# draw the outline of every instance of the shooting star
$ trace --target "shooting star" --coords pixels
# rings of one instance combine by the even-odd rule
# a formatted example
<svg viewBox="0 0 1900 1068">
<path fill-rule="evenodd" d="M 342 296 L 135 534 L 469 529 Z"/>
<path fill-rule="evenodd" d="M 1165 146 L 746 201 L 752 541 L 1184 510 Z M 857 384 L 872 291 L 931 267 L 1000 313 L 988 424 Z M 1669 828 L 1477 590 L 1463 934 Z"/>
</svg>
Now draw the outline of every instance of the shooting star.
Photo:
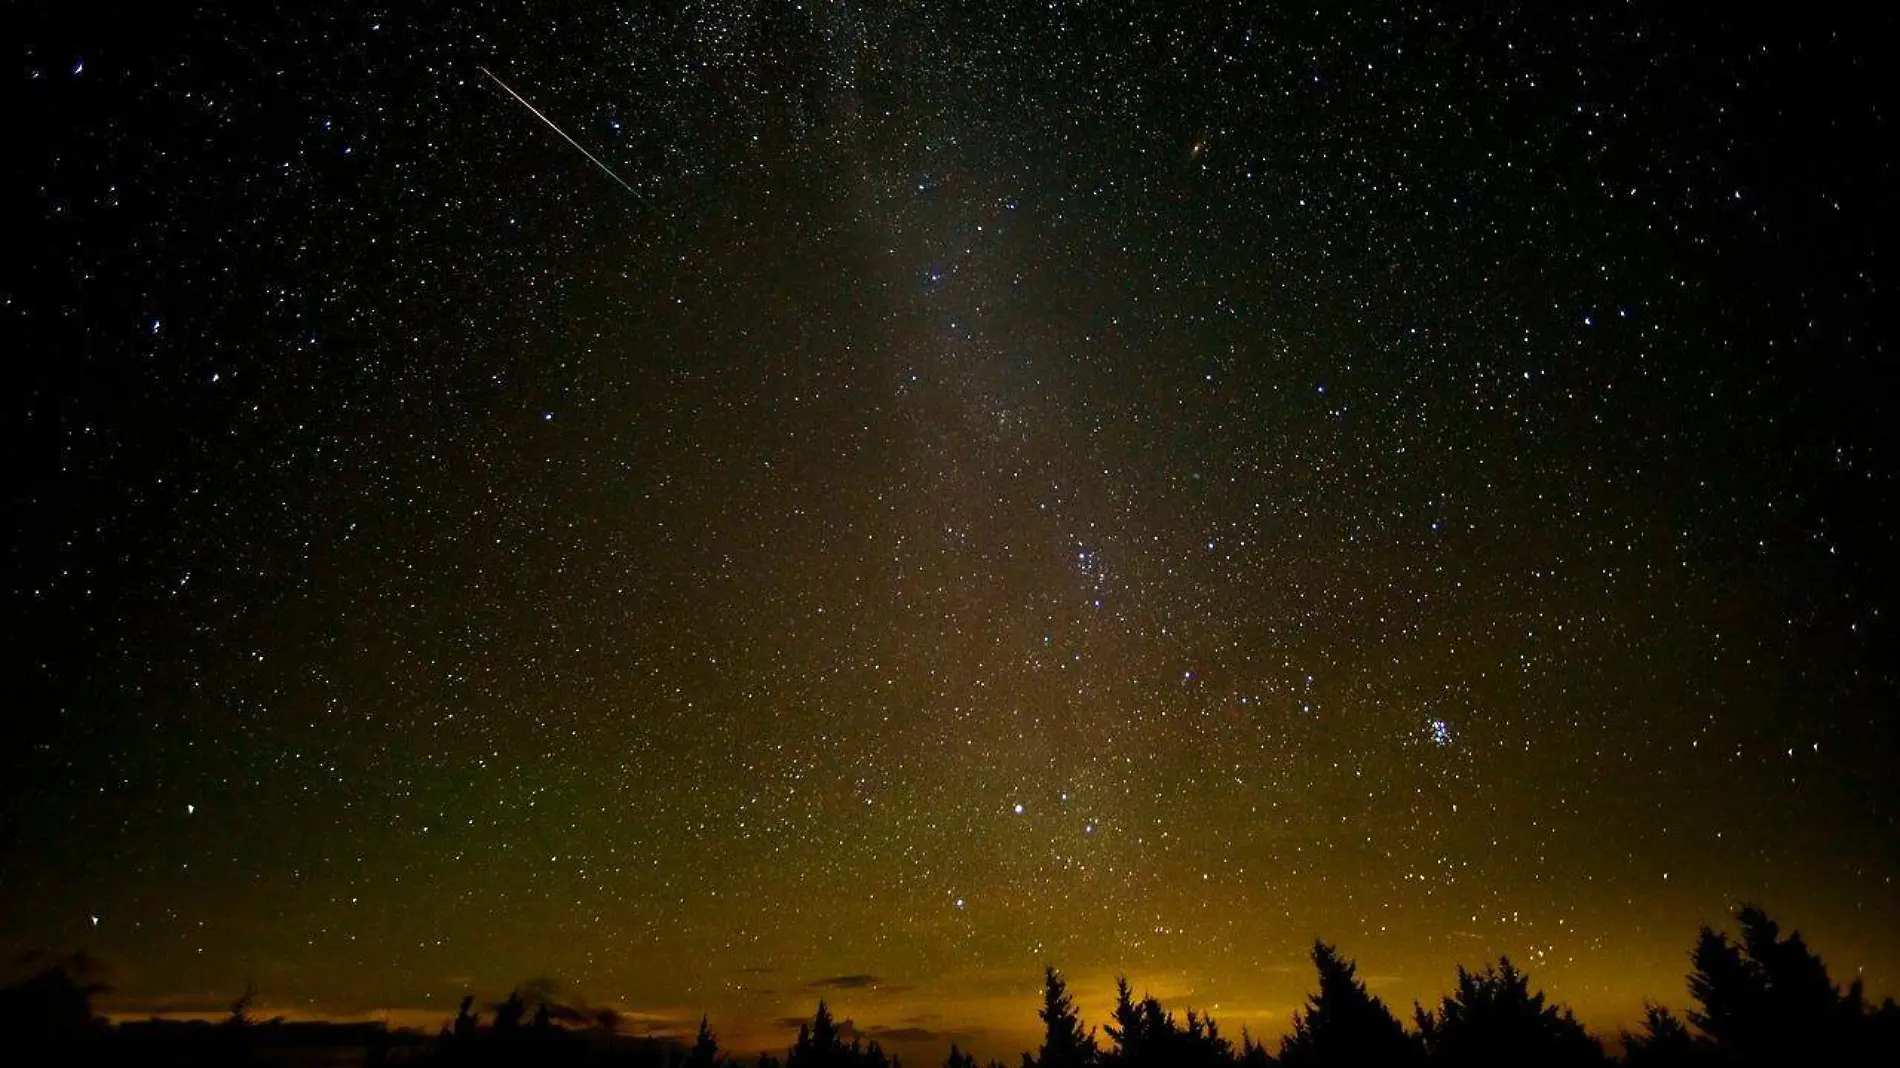
<svg viewBox="0 0 1900 1068">
<path fill-rule="evenodd" d="M 646 199 L 636 188 L 622 178 L 520 94 L 485 67 L 477 66 L 479 70 L 547 125 L 617 183 L 635 196 Z"/>
</svg>

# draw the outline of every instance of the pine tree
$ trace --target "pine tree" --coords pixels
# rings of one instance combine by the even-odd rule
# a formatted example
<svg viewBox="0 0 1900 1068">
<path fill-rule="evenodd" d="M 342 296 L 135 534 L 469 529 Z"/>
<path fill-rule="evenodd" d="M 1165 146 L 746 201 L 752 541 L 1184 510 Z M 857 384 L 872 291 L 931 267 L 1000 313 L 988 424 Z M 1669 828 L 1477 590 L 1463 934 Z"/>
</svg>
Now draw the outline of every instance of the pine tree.
<svg viewBox="0 0 1900 1068">
<path fill-rule="evenodd" d="M 1205 1068 L 1227 1065 L 1232 1062 L 1234 1055 L 1232 1044 L 1220 1034 L 1216 1021 L 1210 1016 L 1201 1016 L 1191 1009 L 1187 1013 L 1187 1028 L 1179 1036 L 1179 1044 L 1184 1048 L 1176 1063 Z"/>
<path fill-rule="evenodd" d="M 1311 955 L 1319 976 L 1319 991 L 1310 997 L 1306 1011 L 1295 1014 L 1293 1032 L 1282 1040 L 1280 1060 L 1284 1066 L 1408 1065 L 1419 1061 L 1419 1048 L 1380 1000 L 1369 993 L 1357 977 L 1354 963 L 1341 958 L 1334 947 L 1317 940 Z"/>
<path fill-rule="evenodd" d="M 1184 1027 L 1151 995 L 1135 1003 L 1126 977 L 1117 979 L 1117 996 L 1106 1031 L 1114 1045 L 1100 1055 L 1101 1063 L 1109 1068 L 1193 1068 L 1230 1065 L 1235 1055 L 1231 1043 L 1221 1036 L 1216 1022 L 1189 1009 Z"/>
<path fill-rule="evenodd" d="M 453 1025 L 452 1035 L 455 1041 L 464 1045 L 473 1040 L 477 1032 L 478 1022 L 477 1014 L 473 1011 L 474 995 L 464 995 Z"/>
<path fill-rule="evenodd" d="M 1119 1068 L 1127 1068 L 1144 1063 L 1146 1028 L 1145 1005 L 1133 1002 L 1131 988 L 1126 976 L 1118 976 L 1116 987 L 1116 1002 L 1105 1030 L 1113 1045 L 1103 1056 L 1104 1061 Z"/>
<path fill-rule="evenodd" d="M 1448 1065 L 1484 1065 L 1537 1064 L 1554 1066 L 1585 1066 L 1603 1063 L 1601 1044 L 1588 1035 L 1569 1010 L 1546 1004 L 1543 992 L 1531 993 L 1526 977 L 1505 957 L 1495 966 L 1474 974 L 1459 966 L 1457 992 L 1444 998 L 1436 1014 L 1418 1006 L 1415 1019 L 1429 1062 Z"/>
<path fill-rule="evenodd" d="M 974 1057 L 961 1051 L 958 1045 L 953 1042 L 942 1068 L 977 1068 Z"/>
<path fill-rule="evenodd" d="M 506 1036 L 511 1035 L 518 1031 L 526 1009 L 525 1002 L 519 990 L 511 992 L 508 998 L 497 1006 L 495 1010 L 494 1030 L 497 1035 Z"/>
<path fill-rule="evenodd" d="M 1274 1062 L 1265 1045 L 1254 1041 L 1249 1033 L 1243 1028 L 1243 1040 L 1239 1060 L 1240 1068 L 1271 1068 Z"/>
<path fill-rule="evenodd" d="M 688 1052 L 686 1064 L 690 1068 L 713 1068 L 720 1064 L 719 1050 L 714 1033 L 710 1029 L 708 1016 L 702 1015 L 695 1041 Z"/>
<path fill-rule="evenodd" d="M 1085 1068 L 1096 1063 L 1098 1056 L 1093 1034 L 1083 1032 L 1078 1012 L 1062 977 L 1052 965 L 1045 968 L 1044 1004 L 1038 1014 L 1045 1026 L 1045 1037 L 1038 1057 L 1024 1056 L 1024 1065 L 1036 1068 Z"/>
<path fill-rule="evenodd" d="M 821 999 L 810 1025 L 801 1025 L 800 1033 L 787 1059 L 787 1068 L 829 1068 L 846 1063 L 851 1051 L 842 1041 L 841 1033 L 825 1001 Z"/>
<path fill-rule="evenodd" d="M 1692 1034 L 1682 1021 L 1665 1007 L 1646 1002 L 1643 1029 L 1640 1033 L 1622 1032 L 1626 1064 L 1634 1068 L 1672 1068 L 1697 1064 L 1701 1052 Z"/>
<path fill-rule="evenodd" d="M 1869 1024 L 1859 989 L 1844 994 L 1833 985 L 1824 963 L 1808 949 L 1798 931 L 1782 940 L 1778 925 L 1757 907 L 1744 905 L 1736 915 L 1742 934 L 1736 942 L 1704 925 L 1691 957 L 1695 970 L 1688 976 L 1689 991 L 1701 1008 L 1688 1011 L 1688 1018 L 1708 1037 L 1724 1059 L 1753 1063 L 1831 1063 L 1845 1058 L 1864 1041 Z"/>
<path fill-rule="evenodd" d="M 249 1010 L 255 1001 L 256 990 L 254 981 L 247 980 L 246 987 L 239 997 L 234 1000 L 225 1023 L 229 1026 L 249 1026 L 253 1021 Z"/>
</svg>

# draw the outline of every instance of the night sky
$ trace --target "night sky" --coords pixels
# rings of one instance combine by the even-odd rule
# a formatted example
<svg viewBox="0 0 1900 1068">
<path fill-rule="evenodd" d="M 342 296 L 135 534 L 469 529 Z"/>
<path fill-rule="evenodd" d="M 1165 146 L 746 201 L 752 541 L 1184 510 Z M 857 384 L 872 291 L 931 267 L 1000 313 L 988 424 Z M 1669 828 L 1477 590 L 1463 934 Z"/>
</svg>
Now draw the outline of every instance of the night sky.
<svg viewBox="0 0 1900 1068">
<path fill-rule="evenodd" d="M 112 966 L 113 1012 L 220 1011 L 254 978 L 260 1013 L 444 1021 L 465 989 L 491 1000 L 535 976 L 662 1031 L 707 1012 L 730 1047 L 782 1047 L 818 998 L 897 1049 L 1010 1055 L 1032 1044 L 1042 964 L 1061 966 L 1092 1020 L 1107 1009 L 1113 976 L 1272 1038 L 1314 982 L 1304 952 L 1323 935 L 1399 1008 L 1449 989 L 1455 968 L 1507 954 L 1595 1029 L 1634 1023 L 1646 996 L 1680 1007 L 1694 930 L 1756 900 L 1872 994 L 1900 993 L 1900 654 L 1894 628 L 1900 497 L 1892 433 L 1900 157 L 1892 17 L 1798 5 L 1755 20 L 1729 4 L 1385 5 L 725 0 L 693 3 L 118 4 L 14 3 L 5 16 L 4 529 L 0 671 L 0 949 L 87 950 Z"/>
</svg>

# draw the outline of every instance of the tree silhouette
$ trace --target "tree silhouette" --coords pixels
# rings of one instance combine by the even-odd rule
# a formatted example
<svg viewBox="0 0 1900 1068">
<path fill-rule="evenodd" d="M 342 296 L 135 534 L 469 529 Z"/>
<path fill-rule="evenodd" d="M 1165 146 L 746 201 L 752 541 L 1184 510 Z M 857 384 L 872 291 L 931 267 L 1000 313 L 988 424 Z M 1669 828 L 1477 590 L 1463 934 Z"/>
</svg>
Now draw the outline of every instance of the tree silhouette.
<svg viewBox="0 0 1900 1068">
<path fill-rule="evenodd" d="M 1084 1034 L 1078 1011 L 1062 977 L 1053 966 L 1046 966 L 1043 1006 L 1037 1014 L 1044 1024 L 1044 1041 L 1037 1056 L 1023 1055 L 1024 1068 L 1082 1068 L 1096 1063 L 1098 1055 L 1093 1033 Z"/>
<path fill-rule="evenodd" d="M 861 1068 L 897 1068 L 896 1058 L 887 1057 L 878 1041 L 874 1039 L 860 1049 L 859 1040 L 854 1038 L 850 1051 L 850 1063 Z"/>
<path fill-rule="evenodd" d="M 1318 973 L 1319 991 L 1310 997 L 1306 1011 L 1294 1015 L 1293 1032 L 1281 1041 L 1280 1063 L 1289 1066 L 1403 1065 L 1419 1061 L 1419 1046 L 1405 1033 L 1404 1028 L 1378 998 L 1370 994 L 1356 976 L 1355 964 L 1340 957 L 1334 946 L 1316 940 L 1311 956 Z"/>
<path fill-rule="evenodd" d="M 521 1021 L 526 1011 L 526 1004 L 519 990 L 515 990 L 502 1002 L 495 1007 L 494 1031 L 499 1036 L 512 1036 L 520 1030 Z"/>
<path fill-rule="evenodd" d="M 1635 1067 L 1900 1064 L 1900 1009 L 1891 998 L 1872 1008 L 1858 980 L 1841 990 L 1798 932 L 1787 935 L 1759 909 L 1743 906 L 1734 938 L 1703 926 L 1692 951 L 1688 986 L 1695 1003 L 1685 1018 L 1648 1003 L 1639 1030 L 1622 1034 L 1627 1064 Z M 1602 1048 L 1563 1006 L 1551 1003 L 1507 957 L 1477 973 L 1458 967 L 1456 988 L 1432 1010 L 1416 1006 L 1413 1036 L 1357 976 L 1355 965 L 1322 940 L 1311 950 L 1319 984 L 1279 1044 L 1279 1063 L 1294 1066 L 1592 1066 L 1604 1063 Z M 31 1064 L 264 1064 L 307 1047 L 310 1027 L 360 1028 L 365 1025 L 248 1024 L 256 988 L 250 985 L 232 1004 L 226 1026 L 161 1021 L 112 1027 L 92 1015 L 91 996 L 106 988 L 83 977 L 93 964 L 77 955 L 0 991 L 0 1031 L 7 1054 Z M 366 1062 L 438 1063 L 446 1068 L 622 1066 L 626 1068 L 734 1068 L 703 1014 L 692 1045 L 649 1037 L 644 1042 L 613 1034 L 619 1017 L 570 998 L 556 1000 L 553 983 L 535 979 L 493 1006 L 493 1026 L 480 1027 L 474 995 L 465 996 L 432 1053 L 419 1035 L 397 1040 L 391 1032 L 338 1034 L 339 1044 L 364 1050 Z M 1238 1050 L 1213 1020 L 1189 1009 L 1180 1020 L 1151 995 L 1135 1000 L 1127 977 L 1118 978 L 1103 1049 L 1083 1023 L 1062 974 L 1047 966 L 1039 1017 L 1045 1031 L 1038 1051 L 1021 1055 L 1024 1068 L 1266 1068 L 1277 1061 L 1245 1030 Z M 787 1054 L 783 1068 L 897 1068 L 898 1061 L 820 1002 Z M 943 1068 L 976 1068 L 976 1059 L 952 1043 Z M 760 1053 L 756 1068 L 782 1068 L 780 1058 Z M 569 1030 L 597 1021 L 599 1031 Z"/>
<path fill-rule="evenodd" d="M 688 1052 L 685 1063 L 690 1068 L 714 1068 L 721 1063 L 716 1037 L 710 1028 L 708 1016 L 702 1015 L 695 1041 Z"/>
<path fill-rule="evenodd" d="M 1834 1063 L 1862 1056 L 1880 1043 L 1878 1017 L 1869 1015 L 1858 982 L 1844 994 L 1831 982 L 1824 962 L 1808 949 L 1798 931 L 1782 939 L 1778 925 L 1756 906 L 1743 905 L 1735 915 L 1742 932 L 1736 942 L 1704 925 L 1691 956 L 1694 969 L 1688 977 L 1689 992 L 1700 1007 L 1686 1014 L 1725 1062 L 1747 1064 Z"/>
<path fill-rule="evenodd" d="M 1900 1059 L 1900 1008 L 1890 996 L 1883 1000 L 1879 1009 L 1872 1012 L 1866 1019 L 1866 1041 L 1870 1049 L 1890 1062 L 1895 1059 Z"/>
<path fill-rule="evenodd" d="M 468 1042 L 474 1039 L 478 1025 L 478 1019 L 473 1010 L 474 995 L 470 994 L 463 997 L 458 1013 L 454 1021 L 452 1035 L 457 1042 Z"/>
<path fill-rule="evenodd" d="M 842 1041 L 840 1031 L 825 1001 L 820 999 L 811 1024 L 801 1024 L 799 1035 L 788 1055 L 787 1068 L 830 1068 L 848 1063 L 850 1051 Z"/>
<path fill-rule="evenodd" d="M 848 1021 L 843 1026 L 836 1022 L 826 1002 L 821 999 L 811 1023 L 801 1025 L 799 1034 L 787 1057 L 786 1068 L 898 1068 L 898 1059 L 886 1055 L 875 1039 L 867 1044 L 855 1037 L 848 1046 L 843 1040 L 844 1031 L 851 1026 Z"/>
<path fill-rule="evenodd" d="M 1418 1006 L 1415 1011 L 1418 1031 L 1430 1064 L 1496 1066 L 1537 1063 L 1554 1067 L 1603 1064 L 1602 1047 L 1576 1020 L 1570 1010 L 1547 1004 L 1543 993 L 1530 991 L 1527 978 L 1504 956 L 1497 965 L 1475 974 L 1459 966 L 1457 992 L 1444 998 L 1436 1014 Z"/>
<path fill-rule="evenodd" d="M 1133 1001 L 1126 976 L 1117 979 L 1117 998 L 1106 1031 L 1114 1045 L 1100 1056 L 1102 1063 L 1119 1068 L 1142 1068 L 1146 1066 L 1168 1066 L 1172 1068 L 1194 1068 L 1229 1065 L 1233 1059 L 1232 1045 L 1220 1035 L 1217 1023 L 1188 1010 L 1186 1028 L 1180 1026 L 1155 998 L 1148 996 L 1138 1003 Z"/>
<path fill-rule="evenodd" d="M 1705 1060 L 1703 1048 L 1683 1022 L 1665 1007 L 1646 1002 L 1642 1031 L 1636 1034 L 1624 1029 L 1622 1036 L 1625 1053 L 1625 1063 L 1633 1068 L 1658 1068 L 1699 1064 Z"/>
<path fill-rule="evenodd" d="M 83 1043 L 103 1036 L 106 1022 L 92 1013 L 92 998 L 109 988 L 92 977 L 100 972 L 97 960 L 81 953 L 49 965 L 20 982 L 0 990 L 0 1035 L 4 1035 L 8 1050 L 20 1050 L 38 1054 Z"/>
<path fill-rule="evenodd" d="M 1225 1066 L 1233 1061 L 1233 1045 L 1219 1033 L 1218 1025 L 1211 1016 L 1199 1016 L 1190 1008 L 1186 1014 L 1187 1026 L 1175 1044 L 1182 1050 L 1175 1063 L 1193 1066 Z"/>
<path fill-rule="evenodd" d="M 1146 1063 L 1149 1050 L 1147 1035 L 1145 1005 L 1133 1002 L 1130 986 L 1126 976 L 1118 976 L 1116 983 L 1116 1001 L 1105 1031 L 1113 1045 L 1103 1056 L 1104 1063 L 1120 1067 Z"/>
<path fill-rule="evenodd" d="M 240 996 L 232 1002 L 226 1022 L 230 1026 L 245 1026 L 251 1024 L 250 1008 L 255 1000 L 256 990 L 254 981 L 247 980 L 246 985 Z"/>
<path fill-rule="evenodd" d="M 1256 1042 L 1247 1031 L 1243 1028 L 1243 1039 L 1238 1061 L 1242 1068 L 1269 1068 L 1274 1062 L 1264 1044 Z"/>
</svg>

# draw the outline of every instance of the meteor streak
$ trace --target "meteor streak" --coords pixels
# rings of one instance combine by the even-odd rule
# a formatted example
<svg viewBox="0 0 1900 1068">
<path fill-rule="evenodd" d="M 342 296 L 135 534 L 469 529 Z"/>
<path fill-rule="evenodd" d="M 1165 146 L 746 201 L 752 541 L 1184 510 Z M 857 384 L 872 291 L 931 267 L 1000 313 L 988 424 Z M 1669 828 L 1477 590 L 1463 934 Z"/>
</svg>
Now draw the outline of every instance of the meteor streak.
<svg viewBox="0 0 1900 1068">
<path fill-rule="evenodd" d="M 477 66 L 479 70 L 537 117 L 627 191 L 642 199 L 646 199 L 638 190 L 626 181 L 527 100 L 485 67 Z"/>
</svg>

